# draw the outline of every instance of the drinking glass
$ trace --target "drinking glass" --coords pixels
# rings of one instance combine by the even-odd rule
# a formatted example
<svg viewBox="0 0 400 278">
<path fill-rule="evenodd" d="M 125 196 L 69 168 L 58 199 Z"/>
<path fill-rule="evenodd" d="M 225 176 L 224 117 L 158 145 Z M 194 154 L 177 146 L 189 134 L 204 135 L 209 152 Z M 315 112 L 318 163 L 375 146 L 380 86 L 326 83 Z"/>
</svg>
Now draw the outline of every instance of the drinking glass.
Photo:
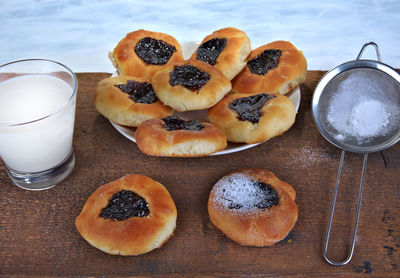
<svg viewBox="0 0 400 278">
<path fill-rule="evenodd" d="M 76 75 L 69 68 L 58 62 L 42 59 L 27 59 L 13 62 L 0 66 L 0 156 L 4 162 L 7 173 L 15 185 L 28 190 L 41 190 L 51 188 L 66 178 L 74 168 L 75 160 L 72 144 L 74 125 L 77 89 L 78 85 Z"/>
</svg>

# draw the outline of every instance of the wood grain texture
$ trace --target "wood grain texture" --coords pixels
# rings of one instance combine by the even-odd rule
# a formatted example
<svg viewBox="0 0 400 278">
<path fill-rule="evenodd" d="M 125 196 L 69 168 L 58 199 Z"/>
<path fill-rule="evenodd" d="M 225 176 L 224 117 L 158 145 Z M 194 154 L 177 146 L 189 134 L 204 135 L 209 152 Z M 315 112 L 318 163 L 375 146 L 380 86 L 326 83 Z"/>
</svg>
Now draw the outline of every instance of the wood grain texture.
<svg viewBox="0 0 400 278">
<path fill-rule="evenodd" d="M 312 120 L 311 105 L 312 91 L 324 72 L 311 71 L 301 89 L 302 93 L 301 104 L 294 126 L 284 134 L 248 150 L 221 156 L 197 158 L 162 158 L 146 156 L 139 151 L 136 145 L 118 133 L 94 108 L 93 102 L 95 87 L 100 80 L 110 75 L 105 73 L 78 73 L 79 85 L 74 143 L 77 164 L 71 175 L 63 182 L 50 190 L 39 192 L 24 191 L 11 183 L 1 163 L 0 170 L 0 277 L 125 277 L 129 276 L 154 277 L 335 277 L 398 277 L 400 272 L 400 154 L 399 145 L 379 153 L 370 154 L 368 164 L 357 241 L 353 260 L 345 267 L 333 267 L 326 263 L 321 255 L 341 151 L 327 142 L 319 133 Z M 146 175 L 161 183 L 168 189 L 176 204 L 178 211 L 177 228 L 173 237 L 161 248 L 137 257 L 125 257 L 108 255 L 90 246 L 79 234 L 74 226 L 75 217 L 79 214 L 87 198 L 99 186 L 129 173 L 136 173 Z M 223 176 L 232 171 L 244 168 L 266 168 L 293 186 L 297 193 L 296 202 L 299 208 L 299 220 L 287 238 L 274 246 L 266 248 L 243 247 L 238 245 L 226 237 L 212 225 L 207 214 L 207 198 L 212 186 Z M 350 243 L 363 155 L 347 153 L 332 235 L 332 242 L 329 255 L 339 261 L 346 256 Z"/>
</svg>

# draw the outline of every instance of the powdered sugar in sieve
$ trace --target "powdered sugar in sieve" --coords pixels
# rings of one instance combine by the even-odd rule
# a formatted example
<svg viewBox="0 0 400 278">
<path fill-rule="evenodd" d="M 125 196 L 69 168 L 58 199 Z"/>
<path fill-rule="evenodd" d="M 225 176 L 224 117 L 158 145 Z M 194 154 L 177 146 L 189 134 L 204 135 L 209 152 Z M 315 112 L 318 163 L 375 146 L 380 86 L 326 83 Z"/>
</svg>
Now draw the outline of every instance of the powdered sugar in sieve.
<svg viewBox="0 0 400 278">
<path fill-rule="evenodd" d="M 320 100 L 320 116 L 325 129 L 336 140 L 342 141 L 354 145 L 375 145 L 394 135 L 398 130 L 400 123 L 400 86 L 398 82 L 394 82 L 392 77 L 385 73 L 376 69 L 364 68 L 356 68 L 342 72 L 330 81 L 325 88 Z"/>
</svg>

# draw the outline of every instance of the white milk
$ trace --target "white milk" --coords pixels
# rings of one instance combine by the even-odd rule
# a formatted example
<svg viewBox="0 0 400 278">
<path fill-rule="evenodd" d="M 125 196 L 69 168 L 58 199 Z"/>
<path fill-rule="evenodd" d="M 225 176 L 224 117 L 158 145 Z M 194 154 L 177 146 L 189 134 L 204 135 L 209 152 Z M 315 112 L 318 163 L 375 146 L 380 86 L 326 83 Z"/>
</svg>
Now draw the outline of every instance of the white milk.
<svg viewBox="0 0 400 278">
<path fill-rule="evenodd" d="M 56 77 L 42 74 L 44 75 L 25 75 L 12 78 L 0 83 L 0 156 L 9 168 L 17 171 L 29 173 L 45 171 L 59 164 L 65 160 L 72 150 L 72 140 L 74 124 L 75 104 L 75 98 L 69 102 L 68 101 L 73 93 L 71 87 L 64 81 Z M 31 123 L 11 126 L 3 123 L 16 124 L 37 120 L 43 117 L 47 118 Z M 54 113 L 53 116 L 45 117 Z"/>
</svg>

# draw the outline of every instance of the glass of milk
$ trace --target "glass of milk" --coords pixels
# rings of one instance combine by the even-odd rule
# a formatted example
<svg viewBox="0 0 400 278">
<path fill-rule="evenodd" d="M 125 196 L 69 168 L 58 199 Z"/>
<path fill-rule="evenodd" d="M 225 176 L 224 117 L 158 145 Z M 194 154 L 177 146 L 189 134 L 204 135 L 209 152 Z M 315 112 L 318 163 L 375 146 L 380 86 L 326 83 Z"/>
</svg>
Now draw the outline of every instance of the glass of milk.
<svg viewBox="0 0 400 278">
<path fill-rule="evenodd" d="M 41 59 L 31 59 L 16 61 L 0 66 L 0 155 L 5 165 L 5 169 L 14 184 L 24 189 L 33 190 L 41 190 L 51 188 L 66 178 L 74 168 L 75 160 L 72 145 L 77 90 L 78 84 L 75 74 L 67 67 L 57 62 Z"/>
</svg>

